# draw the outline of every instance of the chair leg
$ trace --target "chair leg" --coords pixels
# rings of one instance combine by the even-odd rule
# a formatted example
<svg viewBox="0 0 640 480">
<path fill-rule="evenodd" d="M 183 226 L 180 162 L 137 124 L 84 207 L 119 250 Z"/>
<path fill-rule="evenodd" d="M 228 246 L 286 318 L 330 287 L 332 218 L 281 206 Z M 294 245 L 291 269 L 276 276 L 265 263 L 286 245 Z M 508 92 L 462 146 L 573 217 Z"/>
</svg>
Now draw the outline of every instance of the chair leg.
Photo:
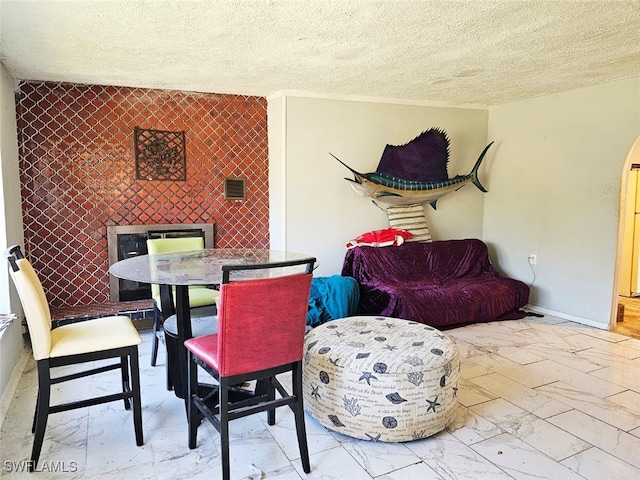
<svg viewBox="0 0 640 480">
<path fill-rule="evenodd" d="M 222 464 L 222 476 L 223 480 L 230 480 L 230 475 L 229 441 L 229 404 L 228 391 L 229 385 L 227 379 L 223 377 L 220 377 L 219 386 L 219 401 L 220 423 L 221 454 Z"/>
<path fill-rule="evenodd" d="M 159 335 L 159 331 L 160 317 L 161 313 L 154 304 L 153 316 L 152 331 L 152 341 L 151 362 L 151 366 L 156 366 L 157 357 L 159 340 L 158 335 Z"/>
<path fill-rule="evenodd" d="M 197 394 L 198 377 L 197 370 L 197 366 L 193 360 L 193 356 L 191 352 L 187 350 L 188 379 L 187 386 L 187 395 L 188 401 L 187 405 L 188 427 L 188 448 L 193 449 L 196 447 L 198 422 L 196 418 L 198 414 L 193 396 Z"/>
<path fill-rule="evenodd" d="M 275 387 L 273 381 L 273 377 L 269 377 L 267 380 L 267 395 L 268 401 L 275 401 Z M 272 426 L 275 425 L 276 419 L 276 409 L 272 408 L 267 411 L 267 417 L 268 425 Z"/>
<path fill-rule="evenodd" d="M 174 389 L 173 383 L 170 370 L 168 365 L 167 364 L 166 371 L 166 382 L 167 386 L 166 387 L 168 391 L 170 391 Z"/>
<path fill-rule="evenodd" d="M 32 428 L 31 433 L 34 434 L 36 429 L 36 425 L 38 414 L 39 405 L 40 393 L 40 387 L 39 385 L 38 390 L 36 402 L 32 424 Z"/>
<path fill-rule="evenodd" d="M 302 372 L 302 362 L 296 362 L 292 372 L 292 386 L 293 394 L 296 398 L 296 401 L 293 405 L 293 410 L 294 414 L 299 447 L 304 473 L 309 473 L 311 469 L 310 465 L 305 423 L 304 414 L 303 395 Z"/>
<path fill-rule="evenodd" d="M 142 409 L 141 404 L 140 376 L 139 374 L 138 345 L 130 347 L 130 351 L 129 358 L 131 370 L 131 389 L 133 396 L 133 407 L 134 427 L 137 447 L 143 445 Z"/>
<path fill-rule="evenodd" d="M 127 356 L 123 356 L 120 358 L 121 362 L 121 366 L 120 371 L 121 369 L 122 387 L 122 392 L 127 392 L 131 390 L 129 379 L 130 381 L 129 374 L 129 360 Z M 126 410 L 131 410 L 131 403 L 129 398 L 124 398 L 124 406 Z"/>
<path fill-rule="evenodd" d="M 50 368 L 48 359 L 38 360 L 37 366 L 38 370 L 38 394 L 34 429 L 35 433 L 31 457 L 31 461 L 29 464 L 29 471 L 33 472 L 36 467 L 41 451 L 45 431 L 49 412 L 50 392 L 51 379 L 50 378 Z"/>
</svg>

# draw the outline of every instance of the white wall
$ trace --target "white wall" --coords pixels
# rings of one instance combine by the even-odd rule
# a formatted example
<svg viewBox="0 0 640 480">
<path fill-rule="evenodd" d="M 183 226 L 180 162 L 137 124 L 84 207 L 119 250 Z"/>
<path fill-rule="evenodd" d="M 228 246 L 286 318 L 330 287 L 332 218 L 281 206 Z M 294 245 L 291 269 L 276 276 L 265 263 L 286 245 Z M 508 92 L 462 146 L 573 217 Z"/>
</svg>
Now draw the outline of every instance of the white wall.
<svg viewBox="0 0 640 480">
<path fill-rule="evenodd" d="M 21 202 L 16 129 L 16 118 L 14 96 L 14 80 L 5 69 L 4 65 L 0 64 L 0 253 L 10 245 L 23 243 Z M 19 321 L 14 321 L 9 328 L 0 335 L 0 398 L 2 398 L 2 411 L 8 398 L 4 394 L 14 369 L 24 345 L 21 326 Z M 10 282 L 6 260 L 2 257 L 0 261 L 0 312 L 13 312 L 21 314 L 20 304 L 14 289 L 9 287 Z"/>
<path fill-rule="evenodd" d="M 271 224 L 272 230 L 271 246 L 314 255 L 320 260 L 316 276 L 340 274 L 345 252 L 345 243 L 364 232 L 389 227 L 386 214 L 367 199 L 356 194 L 344 177 L 353 177 L 348 170 L 331 157 L 331 152 L 353 168 L 363 173 L 375 171 L 386 144 L 404 144 L 430 127 L 439 127 L 447 132 L 451 141 L 449 175 L 468 174 L 486 144 L 488 114 L 486 110 L 466 108 L 445 108 L 387 103 L 281 95 L 269 99 Z M 425 208 L 433 239 L 482 237 L 483 195 L 474 185 L 467 185 L 463 189 L 440 198 L 436 212 L 428 204 Z M 285 139 L 284 146 L 275 146 L 271 133 L 280 128 Z M 284 190 L 277 191 L 271 177 L 286 178 Z M 479 179 L 485 181 L 485 172 L 482 168 Z M 487 158 L 493 156 L 490 149 Z"/>
<path fill-rule="evenodd" d="M 533 275 L 527 263 L 528 253 L 537 253 L 535 276 L 530 303 L 539 307 L 591 325 L 608 328 L 613 290 L 620 194 L 620 181 L 626 154 L 640 130 L 640 78 L 521 101 L 490 108 L 489 137 L 496 140 L 496 151 L 489 164 L 488 193 L 485 197 L 483 237 L 500 261 L 501 269 L 508 275 L 531 282 Z"/>
<path fill-rule="evenodd" d="M 286 118 L 284 114 L 286 107 L 286 97 L 278 96 L 272 100 L 268 101 L 267 109 L 268 123 L 269 174 L 269 220 L 270 242 L 271 248 L 280 248 L 285 251 L 285 233 L 286 200 L 285 196 L 286 170 L 284 153 L 286 149 Z"/>
</svg>

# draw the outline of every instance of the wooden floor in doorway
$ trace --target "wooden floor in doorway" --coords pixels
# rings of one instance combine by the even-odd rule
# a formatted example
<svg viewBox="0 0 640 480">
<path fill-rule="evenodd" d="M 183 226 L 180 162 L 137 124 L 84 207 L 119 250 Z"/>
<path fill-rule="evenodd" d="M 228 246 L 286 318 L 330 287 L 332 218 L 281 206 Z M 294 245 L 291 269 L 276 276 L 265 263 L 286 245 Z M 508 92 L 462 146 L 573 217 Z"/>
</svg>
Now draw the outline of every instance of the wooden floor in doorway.
<svg viewBox="0 0 640 480">
<path fill-rule="evenodd" d="M 614 332 L 638 338 L 640 338 L 640 297 L 627 297 L 619 296 L 619 304 L 624 305 L 624 310 L 623 321 L 616 322 L 613 330 Z"/>
</svg>

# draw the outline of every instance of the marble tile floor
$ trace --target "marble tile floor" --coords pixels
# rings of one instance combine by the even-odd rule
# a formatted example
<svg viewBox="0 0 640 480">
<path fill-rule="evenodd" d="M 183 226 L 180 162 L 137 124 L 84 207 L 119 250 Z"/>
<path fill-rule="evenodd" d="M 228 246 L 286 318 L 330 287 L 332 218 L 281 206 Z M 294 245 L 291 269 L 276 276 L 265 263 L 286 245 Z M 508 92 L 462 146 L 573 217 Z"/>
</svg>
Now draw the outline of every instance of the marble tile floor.
<svg viewBox="0 0 640 480">
<path fill-rule="evenodd" d="M 231 422 L 231 470 L 233 479 L 262 478 L 281 480 L 318 479 L 378 480 L 447 479 L 518 479 L 591 480 L 640 479 L 640 340 L 547 316 L 520 320 L 471 325 L 446 331 L 457 341 L 462 361 L 457 418 L 445 431 L 423 440 L 396 444 L 375 443 L 350 438 L 328 430 L 307 415 L 307 430 L 312 471 L 305 476 L 300 463 L 292 415 L 287 407 L 278 410 L 276 427 L 267 427 L 264 413 Z M 142 332 L 145 342 L 140 348 L 145 446 L 136 447 L 131 416 L 120 402 L 51 415 L 40 460 L 40 471 L 32 474 L 18 472 L 20 460 L 29 457 L 32 439 L 30 429 L 36 393 L 36 378 L 33 360 L 28 363 L 2 426 L 0 449 L 2 462 L 0 474 L 8 478 L 79 479 L 220 479 L 218 433 L 206 422 L 199 429 L 197 450 L 188 450 L 184 404 L 165 388 L 165 370 L 161 354 L 156 368 L 150 366 L 150 332 Z M 102 390 L 107 383 L 92 382 L 82 387 L 79 380 L 77 390 Z M 68 396 L 56 390 L 57 397 Z"/>
</svg>

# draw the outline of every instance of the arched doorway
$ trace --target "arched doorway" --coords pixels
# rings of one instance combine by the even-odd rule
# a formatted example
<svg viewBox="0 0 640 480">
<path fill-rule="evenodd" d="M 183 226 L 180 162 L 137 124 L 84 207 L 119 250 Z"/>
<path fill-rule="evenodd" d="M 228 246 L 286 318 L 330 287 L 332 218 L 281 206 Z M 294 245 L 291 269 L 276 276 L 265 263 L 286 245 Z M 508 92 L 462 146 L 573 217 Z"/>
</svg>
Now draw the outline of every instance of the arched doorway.
<svg viewBox="0 0 640 480">
<path fill-rule="evenodd" d="M 610 330 L 637 336 L 640 335 L 640 317 L 633 315 L 636 311 L 640 311 L 640 297 L 636 297 L 640 290 L 639 272 L 640 268 L 640 216 L 638 207 L 640 202 L 640 173 L 640 136 L 638 136 L 632 145 L 625 160 L 621 177 L 619 221 L 613 296 L 610 323 Z M 627 314 L 622 322 L 618 322 L 619 316 L 619 306 L 622 302 Z"/>
</svg>

